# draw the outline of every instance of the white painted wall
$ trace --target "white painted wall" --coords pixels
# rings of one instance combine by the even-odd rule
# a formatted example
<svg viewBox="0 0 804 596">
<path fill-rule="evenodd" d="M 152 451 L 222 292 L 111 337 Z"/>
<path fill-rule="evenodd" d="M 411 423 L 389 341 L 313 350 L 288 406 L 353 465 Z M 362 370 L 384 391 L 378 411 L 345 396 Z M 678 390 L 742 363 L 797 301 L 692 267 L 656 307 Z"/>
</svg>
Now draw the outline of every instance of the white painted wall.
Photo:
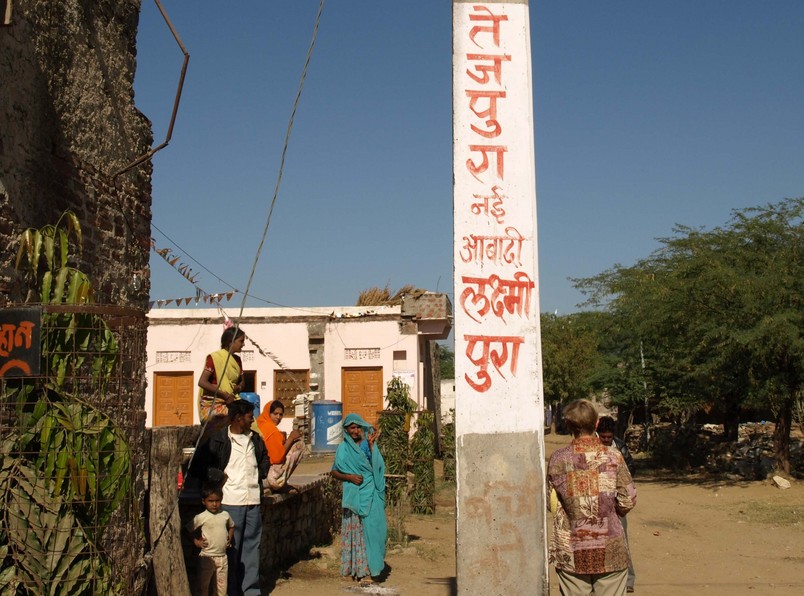
<svg viewBox="0 0 804 596">
<path fill-rule="evenodd" d="M 341 369 L 345 367 L 382 367 L 384 387 L 391 380 L 394 371 L 411 372 L 415 373 L 410 396 L 420 404 L 422 403 L 422 385 L 418 372 L 418 337 L 414 335 L 401 335 L 398 321 L 379 321 L 342 319 L 333 321 L 327 324 L 325 335 L 325 382 L 327 399 L 341 400 Z M 347 358 L 347 354 L 354 355 L 354 351 L 364 349 L 371 353 L 357 355 L 359 359 Z M 394 359 L 394 352 L 404 352 L 404 359 Z M 379 349 L 379 357 L 373 357 L 375 349 Z M 404 380 L 408 380 L 408 375 L 403 375 Z"/>
<path fill-rule="evenodd" d="M 442 421 L 445 423 L 453 421 L 454 423 L 454 417 L 450 415 L 450 409 L 455 409 L 455 379 L 442 379 L 440 383 L 441 407 Z"/>
<path fill-rule="evenodd" d="M 420 405 L 424 404 L 417 335 L 401 335 L 399 320 L 378 320 L 370 314 L 401 316 L 401 307 L 331 307 L 298 309 L 272 308 L 244 309 L 243 318 L 264 317 L 265 323 L 243 323 L 242 328 L 263 350 L 272 354 L 288 369 L 310 369 L 308 330 L 308 317 L 335 315 L 325 324 L 324 343 L 324 386 L 319 388 L 327 399 L 341 401 L 341 369 L 345 367 L 382 367 L 384 387 L 391 379 L 394 371 L 401 371 L 405 379 L 412 383 L 411 397 Z M 146 426 L 152 426 L 154 373 L 158 371 L 193 372 L 194 384 L 198 381 L 206 355 L 220 348 L 220 337 L 225 327 L 222 313 L 215 309 L 154 309 L 148 315 L 152 322 L 148 330 L 147 355 Z M 262 356 L 248 340 L 242 353 L 244 370 L 256 370 L 256 392 L 260 395 L 262 407 L 273 399 L 273 372 L 280 367 L 271 358 Z M 173 352 L 178 360 L 157 363 L 157 352 Z M 284 317 L 299 318 L 299 322 L 270 322 Z M 291 412 L 282 423 L 289 428 L 292 421 Z M 196 403 L 194 423 L 199 423 Z"/>
</svg>

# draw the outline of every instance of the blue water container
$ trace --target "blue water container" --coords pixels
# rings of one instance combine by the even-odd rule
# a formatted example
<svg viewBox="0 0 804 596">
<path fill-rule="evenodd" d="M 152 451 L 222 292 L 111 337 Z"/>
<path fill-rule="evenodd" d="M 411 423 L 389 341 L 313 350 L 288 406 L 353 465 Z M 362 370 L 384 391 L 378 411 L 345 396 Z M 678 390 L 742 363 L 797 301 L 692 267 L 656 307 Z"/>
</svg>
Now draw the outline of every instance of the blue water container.
<svg viewBox="0 0 804 596">
<path fill-rule="evenodd" d="M 257 393 L 251 392 L 241 392 L 239 395 L 240 399 L 247 401 L 253 404 L 254 412 L 254 417 L 255 419 L 259 416 L 260 412 L 260 397 Z"/>
<path fill-rule="evenodd" d="M 318 400 L 310 403 L 312 410 L 312 423 L 311 427 L 312 447 L 312 452 L 334 452 L 343 439 L 343 429 L 342 425 L 343 415 L 343 408 L 341 402 L 330 400 Z"/>
</svg>

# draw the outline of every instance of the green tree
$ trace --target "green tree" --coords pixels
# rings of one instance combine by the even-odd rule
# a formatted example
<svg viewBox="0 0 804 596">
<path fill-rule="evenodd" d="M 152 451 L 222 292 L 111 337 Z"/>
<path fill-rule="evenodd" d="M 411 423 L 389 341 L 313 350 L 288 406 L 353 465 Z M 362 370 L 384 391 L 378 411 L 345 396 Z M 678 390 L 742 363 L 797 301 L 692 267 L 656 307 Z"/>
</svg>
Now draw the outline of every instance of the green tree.
<svg viewBox="0 0 804 596">
<path fill-rule="evenodd" d="M 440 370 L 440 379 L 454 379 L 455 375 L 454 370 L 454 352 L 446 346 L 438 343 L 438 354 Z"/>
<path fill-rule="evenodd" d="M 544 395 L 546 403 L 565 403 L 574 399 L 587 397 L 591 389 L 591 373 L 599 366 L 598 341 L 596 333 L 586 322 L 586 316 L 582 313 L 561 316 L 546 314 L 541 314 L 541 327 Z"/>
<path fill-rule="evenodd" d="M 693 411 L 707 403 L 722 414 L 727 437 L 735 440 L 741 410 L 756 406 L 771 407 L 776 414 L 775 448 L 778 468 L 789 471 L 789 438 L 793 408 L 804 378 L 804 329 L 802 248 L 804 199 L 787 199 L 777 204 L 734 211 L 728 225 L 708 231 L 677 225 L 673 237 L 661 239 L 662 247 L 631 267 L 617 266 L 592 278 L 576 280 L 576 285 L 590 296 L 590 304 L 604 306 L 630 330 L 635 342 L 642 341 L 650 366 L 647 373 L 659 405 L 670 411 Z"/>
</svg>

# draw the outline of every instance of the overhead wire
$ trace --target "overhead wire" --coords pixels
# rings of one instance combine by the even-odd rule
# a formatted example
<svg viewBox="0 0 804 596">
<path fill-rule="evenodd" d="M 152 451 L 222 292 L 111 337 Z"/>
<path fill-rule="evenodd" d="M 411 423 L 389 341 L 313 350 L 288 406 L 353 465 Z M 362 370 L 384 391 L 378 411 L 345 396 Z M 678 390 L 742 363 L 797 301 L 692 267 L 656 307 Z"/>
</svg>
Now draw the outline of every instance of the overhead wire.
<svg viewBox="0 0 804 596">
<path fill-rule="evenodd" d="M 247 297 L 265 241 L 281 184 L 288 147 L 293 126 L 301 95 L 303 89 L 316 40 L 325 1 L 320 0 L 315 22 L 311 41 L 302 71 L 299 84 L 289 120 L 284 140 L 277 179 L 268 214 L 261 238 L 254 260 L 243 297 L 238 316 L 234 321 L 235 333 L 234 337 L 237 337 Z M 223 376 L 232 357 L 231 344 L 220 375 Z M 202 425 L 202 430 L 196 443 L 196 449 L 202 438 L 209 420 Z"/>
<path fill-rule="evenodd" d="M 275 205 L 277 200 L 283 175 L 285 162 L 291 134 L 301 95 L 303 89 L 316 40 L 324 5 L 324 0 L 320 0 L 319 6 L 316 17 L 312 37 L 303 68 L 284 139 L 277 179 L 264 229 L 257 249 L 241 304 L 239 313 L 234 324 L 236 337 L 243 314 L 249 290 L 251 286 L 267 235 Z M 224 373 L 231 357 L 230 350 L 223 368 Z"/>
<path fill-rule="evenodd" d="M 250 275 L 247 283 L 244 298 L 241 306 L 240 317 L 245 307 L 246 295 L 248 294 L 265 241 L 278 195 L 283 175 L 285 161 L 296 113 L 307 74 L 319 27 L 321 15 L 324 7 L 324 0 L 320 0 L 311 41 L 303 68 L 297 92 L 289 120 L 284 140 L 277 180 L 265 226 L 255 257 Z"/>
<path fill-rule="evenodd" d="M 234 339 L 238 336 L 239 322 L 242 317 L 249 291 L 270 224 L 274 208 L 278 195 L 283 173 L 285 160 L 295 116 L 306 77 L 317 35 L 324 6 L 324 0 L 320 0 L 313 31 L 311 42 L 308 50 L 299 85 L 284 140 L 278 175 L 268 215 L 259 246 L 257 250 L 251 272 L 244 292 L 239 314 L 234 323 L 235 330 Z M 175 505 L 168 515 L 162 527 L 155 535 L 152 547 L 160 540 L 178 506 L 178 499 Z M 191 467 L 199 444 L 204 437 L 210 417 L 202 426 L 201 432 L 196 442 L 194 452 L 188 463 L 188 472 Z M 220 375 L 223 377 L 232 357 L 231 343 Z M 193 260 L 223 283 L 235 288 L 221 279 L 193 258 Z M 258 345 L 254 344 L 263 355 L 275 356 L 261 349 Z M 168 236 L 159 230 L 166 237 Z M 199 287 L 193 283 L 196 288 Z"/>
<path fill-rule="evenodd" d="M 235 292 L 243 295 L 248 298 L 274 306 L 297 310 L 302 312 L 317 313 L 317 311 L 308 308 L 292 306 L 283 304 L 249 293 L 243 292 L 235 286 L 220 277 L 193 256 L 177 242 L 155 224 L 152 221 L 151 225 L 155 229 L 186 256 L 188 258 L 219 281 L 230 288 Z M 201 289 L 198 285 L 189 280 L 186 276 L 181 276 L 195 287 Z"/>
</svg>

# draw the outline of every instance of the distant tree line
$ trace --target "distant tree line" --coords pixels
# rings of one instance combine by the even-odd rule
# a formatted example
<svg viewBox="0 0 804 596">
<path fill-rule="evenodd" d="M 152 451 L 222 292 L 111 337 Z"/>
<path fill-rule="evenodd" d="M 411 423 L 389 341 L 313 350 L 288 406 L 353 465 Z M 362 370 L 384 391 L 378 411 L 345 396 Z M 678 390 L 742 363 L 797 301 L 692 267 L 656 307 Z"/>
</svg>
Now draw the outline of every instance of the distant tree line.
<svg viewBox="0 0 804 596">
<path fill-rule="evenodd" d="M 660 248 L 631 266 L 617 265 L 593 277 L 572 280 L 589 300 L 583 305 L 596 310 L 563 316 L 541 315 L 545 400 L 558 403 L 604 391 L 625 415 L 641 414 L 646 403 L 650 412 L 687 424 L 703 410 L 723 422 L 727 440 L 736 440 L 739 420 L 750 413 L 770 413 L 776 424 L 774 443 L 778 469 L 789 472 L 790 433 L 796 411 L 801 412 L 804 390 L 804 200 L 800 197 L 761 207 L 735 210 L 726 225 L 709 230 L 676 225 L 670 237 L 660 239 Z"/>
<path fill-rule="evenodd" d="M 617 265 L 593 277 L 572 280 L 587 297 L 587 311 L 562 316 L 541 314 L 543 377 L 545 403 L 558 404 L 595 394 L 606 394 L 618 408 L 621 420 L 645 420 L 649 412 L 682 425 L 694 422 L 702 412 L 723 424 L 726 440 L 736 440 L 740 420 L 767 413 L 775 422 L 774 446 L 778 469 L 790 472 L 790 433 L 796 414 L 800 423 L 804 412 L 804 197 L 735 211 L 725 225 L 709 230 L 678 225 L 670 237 L 659 239 L 660 247 L 647 257 L 630 266 Z M 439 346 L 441 378 L 454 377 L 454 354 L 444 345 Z M 360 302 L 373 304 L 391 302 L 396 296 L 387 288 L 367 290 Z M 404 287 L 396 295 L 411 291 Z"/>
</svg>

